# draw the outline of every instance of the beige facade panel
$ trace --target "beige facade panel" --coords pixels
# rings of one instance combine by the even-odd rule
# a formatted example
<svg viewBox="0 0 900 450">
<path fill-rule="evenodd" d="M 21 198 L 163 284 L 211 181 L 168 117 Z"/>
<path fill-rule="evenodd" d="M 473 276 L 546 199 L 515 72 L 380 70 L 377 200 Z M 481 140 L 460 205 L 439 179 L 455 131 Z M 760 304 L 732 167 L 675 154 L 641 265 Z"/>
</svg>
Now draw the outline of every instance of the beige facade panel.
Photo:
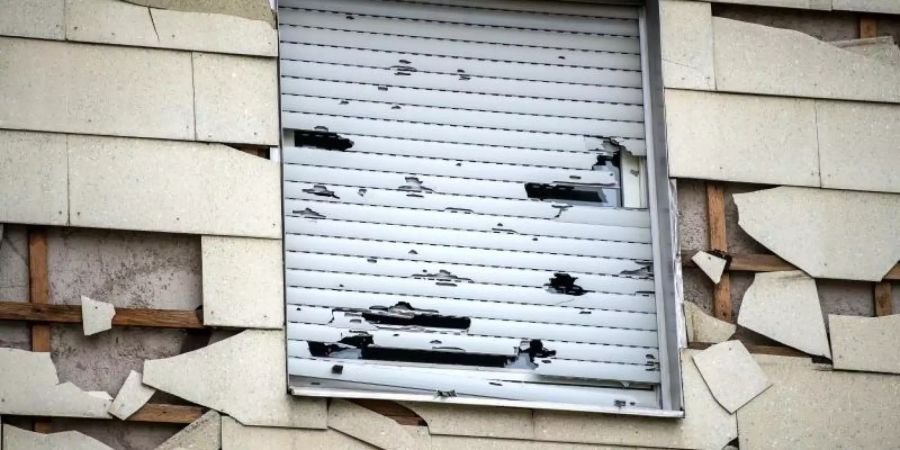
<svg viewBox="0 0 900 450">
<path fill-rule="evenodd" d="M 221 446 L 222 422 L 222 418 L 219 413 L 213 410 L 209 410 L 199 418 L 177 433 L 160 445 L 154 450 L 220 450 Z"/>
<path fill-rule="evenodd" d="M 667 448 L 720 450 L 729 442 L 738 436 L 736 418 L 721 407 L 713 397 L 691 359 L 696 352 L 686 350 L 682 355 L 685 418 L 681 420 L 662 420 L 653 418 L 536 410 L 534 415 L 536 439 L 548 441 L 629 446 L 662 447 Z"/>
<path fill-rule="evenodd" d="M 727 260 L 720 257 L 704 251 L 699 251 L 692 256 L 691 261 L 695 263 L 699 269 L 705 273 L 710 278 L 713 283 L 718 284 L 725 269 L 727 264 Z"/>
<path fill-rule="evenodd" d="M 113 450 L 112 448 L 95 439 L 76 431 L 70 431 L 48 434 L 29 431 L 8 425 L 3 425 L 3 439 L 2 446 L 3 450 L 58 450 L 62 449 L 71 450 Z"/>
<path fill-rule="evenodd" d="M 159 37 L 159 46 L 168 48 L 203 51 L 204 52 L 238 54 L 277 57 L 278 53 L 278 40 L 277 31 L 267 22 L 220 14 L 198 13 L 176 11 L 161 9 L 150 9 Z"/>
<path fill-rule="evenodd" d="M 715 80 L 713 56 L 713 38 L 711 8 L 710 3 L 679 0 L 663 0 L 661 4 L 661 33 L 663 76 L 664 86 L 670 88 L 708 90 L 715 90 Z"/>
<path fill-rule="evenodd" d="M 834 368 L 848 370 L 893 373 L 900 374 L 900 354 L 897 350 L 897 346 L 900 342 L 900 314 L 874 318 L 854 316 L 829 315 L 829 322 Z"/>
<path fill-rule="evenodd" d="M 644 447 L 601 446 L 590 444 L 584 444 L 562 443 L 520 440 L 467 437 L 457 436 L 431 436 L 431 450 L 558 450 L 652 450 Z"/>
<path fill-rule="evenodd" d="M 801 97 L 888 102 L 900 102 L 900 71 L 874 58 L 848 51 L 800 32 L 717 17 L 713 18 L 716 88 L 721 91 Z"/>
<path fill-rule="evenodd" d="M 199 234 L 280 238 L 279 168 L 277 164 L 224 146 L 195 143 L 71 135 L 69 139 L 69 187 L 71 226 Z"/>
<path fill-rule="evenodd" d="M 815 105 L 813 100 L 768 97 L 666 89 L 666 109 L 669 167 L 670 175 L 675 177 L 808 186 L 819 186 L 818 152 L 816 130 Z"/>
<path fill-rule="evenodd" d="M 816 101 L 819 142 L 820 166 L 823 187 L 829 188 L 900 193 L 900 148 L 897 144 L 897 137 L 900 133 L 900 105 L 877 104 L 853 102 Z"/>
<path fill-rule="evenodd" d="M 723 342 L 727 340 L 736 333 L 736 329 L 735 325 L 716 318 L 703 311 L 698 305 L 688 301 L 684 301 L 684 313 L 687 336 L 689 342 L 715 343 Z"/>
<path fill-rule="evenodd" d="M 116 396 L 109 409 L 109 413 L 122 420 L 125 420 L 148 402 L 156 390 L 142 384 L 142 375 L 132 369 Z"/>
<path fill-rule="evenodd" d="M 809 354 L 831 358 L 829 344 L 815 281 L 801 271 L 756 273 L 753 283 L 746 291 L 741 303 L 738 325 Z"/>
<path fill-rule="evenodd" d="M 85 336 L 93 335 L 108 330 L 112 328 L 112 320 L 116 313 L 115 308 L 112 304 L 91 299 L 85 296 L 81 296 L 81 306 L 83 331 Z"/>
<path fill-rule="evenodd" d="M 100 43 L 127 46 L 159 47 L 159 41 L 155 27 L 148 8 L 138 6 L 118 0 L 66 0 L 66 40 L 73 41 Z"/>
<path fill-rule="evenodd" d="M 270 449 L 287 450 L 326 449 L 357 450 L 373 450 L 378 448 L 337 431 L 330 429 L 317 430 L 305 429 L 295 429 L 249 426 L 243 425 L 230 417 L 224 416 L 222 420 L 222 450 Z"/>
<path fill-rule="evenodd" d="M 110 418 L 106 411 L 113 400 L 106 392 L 84 391 L 70 382 L 61 383 L 49 352 L 36 352 L 7 348 L 0 348 L 0 396 L 3 400 L 0 404 L 0 414 L 59 417 Z"/>
<path fill-rule="evenodd" d="M 10 36 L 49 39 L 64 39 L 64 0 L 0 0 L 0 36 Z"/>
<path fill-rule="evenodd" d="M 779 7 L 799 9 L 831 10 L 831 4 L 832 0 L 706 0 L 715 3 L 736 4 L 771 7 Z"/>
<path fill-rule="evenodd" d="M 900 429 L 897 425 L 896 405 L 900 404 L 900 376 L 854 373 L 825 370 L 810 363 L 809 359 L 756 355 L 757 362 L 773 383 L 772 387 L 737 412 L 740 434 L 740 450 L 821 449 L 878 449 L 891 447 L 900 440 Z"/>
<path fill-rule="evenodd" d="M 387 450 L 411 450 L 419 447 L 418 443 L 412 434 L 394 420 L 383 415 L 351 402 L 339 399 L 332 399 L 328 409 L 328 427 L 336 430 L 379 448 Z"/>
<path fill-rule="evenodd" d="M 900 3 L 895 0 L 832 0 L 832 6 L 834 10 L 838 10 L 887 14 L 900 14 Z"/>
<path fill-rule="evenodd" d="M 154 8 L 181 11 L 220 14 L 248 18 L 248 19 L 265 21 L 274 27 L 274 15 L 269 0 L 123 0 L 131 3 Z"/>
<path fill-rule="evenodd" d="M 193 61 L 197 136 L 198 140 L 217 142 L 233 142 L 276 146 L 279 142 L 279 119 L 277 61 L 273 59 L 198 53 L 193 53 Z"/>
<path fill-rule="evenodd" d="M 693 360 L 700 373 L 713 395 L 722 407 L 733 413 L 759 395 L 771 386 L 771 382 L 741 342 L 736 340 L 716 344 L 701 352 L 694 355 Z"/>
<path fill-rule="evenodd" d="M 190 53 L 12 38 L 0 38 L 0 50 L 8 64 L 0 83 L 0 128 L 92 134 L 194 140 L 193 93 Z"/>
<path fill-rule="evenodd" d="M 517 439 L 531 439 L 535 436 L 531 410 L 518 408 L 501 408 L 482 406 L 454 405 L 448 404 L 403 402 L 403 404 L 425 420 L 428 425 L 430 433 L 436 435 L 450 435 Z"/>
<path fill-rule="evenodd" d="M 897 237 L 897 225 L 900 221 L 900 195 L 836 190 L 787 187 L 778 188 L 733 195 L 739 214 L 739 226 L 752 237 L 778 255 L 814 277 L 866 281 L 880 281 L 900 258 L 900 241 Z"/>
<path fill-rule="evenodd" d="M 203 236 L 201 240 L 202 258 L 204 324 L 208 326 L 273 329 L 281 329 L 284 324 L 284 296 L 282 272 L 282 240 L 208 236 Z"/>
<path fill-rule="evenodd" d="M 143 373 L 144 384 L 229 415 L 246 425 L 304 428 L 325 428 L 327 419 L 325 400 L 293 397 L 287 393 L 285 337 L 282 331 L 247 330 L 239 334 L 203 348 L 169 358 L 145 361 Z M 265 446 L 261 448 L 283 448 L 276 446 Z"/>
<path fill-rule="evenodd" d="M 277 56 L 277 32 L 268 22 L 228 15 L 204 13 L 149 8 L 117 0 L 66 0 L 66 39 L 73 41 L 99 43 L 126 46 L 136 46 L 264 56 Z"/>
<path fill-rule="evenodd" d="M 19 132 L 0 130 L 0 193 L 0 222 L 57 225 L 66 225 L 68 218 L 68 204 L 66 178 L 66 135 L 60 134 Z M 0 86 L 4 83 L 4 77 L 0 75 Z"/>
<path fill-rule="evenodd" d="M 883 63 L 896 66 L 900 66 L 900 48 L 896 45 L 892 36 L 879 36 L 874 38 L 866 38 L 838 41 L 831 41 L 830 43 L 846 50 L 877 59 Z"/>
</svg>

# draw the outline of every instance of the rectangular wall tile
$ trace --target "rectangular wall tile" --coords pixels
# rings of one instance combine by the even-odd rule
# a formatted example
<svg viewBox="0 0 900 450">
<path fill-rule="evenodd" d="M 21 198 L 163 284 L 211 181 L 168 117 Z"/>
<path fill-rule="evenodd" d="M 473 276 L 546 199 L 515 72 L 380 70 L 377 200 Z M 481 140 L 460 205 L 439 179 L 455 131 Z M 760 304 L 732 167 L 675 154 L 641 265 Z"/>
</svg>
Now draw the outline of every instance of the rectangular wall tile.
<svg viewBox="0 0 900 450">
<path fill-rule="evenodd" d="M 201 240 L 202 256 L 204 324 L 210 326 L 275 329 L 283 328 L 284 317 L 283 262 L 281 240 L 210 236 L 203 236 Z"/>
<path fill-rule="evenodd" d="M 66 175 L 67 158 L 66 153 L 66 135 L 60 134 L 19 132 L 0 130 L 0 222 L 60 225 L 65 225 L 68 218 Z"/>
<path fill-rule="evenodd" d="M 798 9 L 831 10 L 831 4 L 832 0 L 706 0 L 716 3 L 736 4 L 757 6 L 774 7 L 780 7 Z"/>
<path fill-rule="evenodd" d="M 51 39 L 64 39 L 64 0 L 0 0 L 0 36 L 12 36 Z"/>
<path fill-rule="evenodd" d="M 197 138 L 204 141 L 272 145 L 278 145 L 279 121 L 277 63 L 274 59 L 198 53 L 193 53 Z"/>
<path fill-rule="evenodd" d="M 280 238 L 281 211 L 278 164 L 224 146 L 181 142 L 71 135 L 69 139 L 69 188 L 71 226 L 202 234 Z"/>
<path fill-rule="evenodd" d="M 0 51 L 6 64 L 4 76 L 0 80 L 0 128 L 74 133 L 194 140 L 193 94 L 190 53 L 169 51 L 11 38 L 0 38 Z"/>
<path fill-rule="evenodd" d="M 664 86 L 672 88 L 710 90 L 715 90 L 715 79 L 713 63 L 713 39 L 711 9 L 710 3 L 679 0 L 663 0 L 661 4 L 661 36 Z"/>
<path fill-rule="evenodd" d="M 816 101 L 821 166 L 822 186 L 828 188 L 900 193 L 900 147 L 897 140 L 900 135 L 900 105 L 877 104 L 856 102 Z"/>
<path fill-rule="evenodd" d="M 674 177 L 708 179 L 741 182 L 811 186 L 820 186 L 814 100 L 810 100 L 674 90 L 666 90 L 666 112 L 670 174 Z"/>
<path fill-rule="evenodd" d="M 800 32 L 717 17 L 713 18 L 716 88 L 721 91 L 801 97 L 892 102 L 900 102 L 900 71 L 874 58 L 848 51 Z"/>
<path fill-rule="evenodd" d="M 159 41 L 155 27 L 148 8 L 139 6 L 119 0 L 66 0 L 66 39 L 72 41 L 101 43 L 128 46 L 156 47 Z"/>
</svg>

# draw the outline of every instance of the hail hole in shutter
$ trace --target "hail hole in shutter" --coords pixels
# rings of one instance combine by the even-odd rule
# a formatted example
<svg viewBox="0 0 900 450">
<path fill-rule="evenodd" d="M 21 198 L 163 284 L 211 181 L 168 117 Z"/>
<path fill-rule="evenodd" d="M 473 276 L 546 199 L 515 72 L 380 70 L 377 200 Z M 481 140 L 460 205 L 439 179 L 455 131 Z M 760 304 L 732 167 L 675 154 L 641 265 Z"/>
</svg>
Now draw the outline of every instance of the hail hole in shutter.
<svg viewBox="0 0 900 450">
<path fill-rule="evenodd" d="M 286 137 L 283 152 L 288 358 L 292 386 L 394 394 L 420 394 L 606 407 L 659 408 L 659 337 L 647 193 L 644 101 L 637 8 L 553 2 L 477 1 L 281 0 L 280 7 L 282 121 Z"/>
</svg>

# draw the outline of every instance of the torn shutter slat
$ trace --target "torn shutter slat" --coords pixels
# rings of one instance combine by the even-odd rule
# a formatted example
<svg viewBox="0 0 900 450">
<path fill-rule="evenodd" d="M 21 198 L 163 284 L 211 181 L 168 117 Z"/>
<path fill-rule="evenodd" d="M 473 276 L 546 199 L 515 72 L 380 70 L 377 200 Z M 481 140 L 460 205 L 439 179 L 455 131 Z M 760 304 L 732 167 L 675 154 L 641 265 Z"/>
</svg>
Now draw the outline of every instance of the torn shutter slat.
<svg viewBox="0 0 900 450">
<path fill-rule="evenodd" d="M 611 362 L 628 364 L 645 365 L 649 362 L 659 360 L 658 350 L 652 348 L 602 344 L 597 344 L 566 342 L 550 340 L 541 341 L 545 348 L 553 351 L 556 358 L 571 360 Z M 336 342 L 349 336 L 356 336 L 365 332 L 334 328 L 328 325 L 301 323 L 288 323 L 287 327 L 289 356 L 299 357 L 310 356 L 307 344 L 299 341 L 325 342 Z M 464 336 L 469 339 L 488 340 L 497 340 L 505 345 L 512 342 L 523 343 L 523 339 L 477 336 L 438 331 L 423 331 L 403 331 L 409 334 L 419 334 L 430 337 L 427 341 L 442 340 L 449 335 L 456 337 Z M 379 330 L 378 333 L 396 333 L 392 330 Z"/>
<path fill-rule="evenodd" d="M 509 320 L 478 318 L 471 318 L 466 329 L 468 334 L 482 336 L 511 337 L 525 339 L 543 339 L 585 343 L 653 347 L 657 343 L 657 331 L 595 326 L 585 326 L 513 321 Z M 329 324 L 333 327 L 361 331 L 395 327 L 400 329 L 403 325 L 377 324 L 371 323 L 362 317 L 363 313 L 344 311 L 335 311 L 328 317 L 321 310 L 331 311 L 327 308 L 302 306 L 289 308 L 287 312 L 288 322 Z M 421 330 L 441 331 L 447 328 L 420 326 Z M 615 318 L 616 312 L 606 312 L 607 316 Z"/>
<path fill-rule="evenodd" d="M 600 208 L 584 205 L 574 205 L 563 200 L 540 201 L 526 198 L 527 194 L 523 183 L 503 182 L 481 182 L 473 179 L 457 180 L 455 188 L 448 179 L 434 179 L 425 175 L 390 174 L 318 167 L 284 165 L 286 176 L 295 176 L 299 173 L 309 173 L 314 182 L 304 184 L 289 182 L 285 183 L 286 206 L 292 211 L 298 209 L 291 202 L 295 200 L 332 200 L 350 204 L 397 207 L 514 216 L 524 218 L 552 219 L 559 222 L 649 228 L 649 220 L 642 215 L 642 210 Z M 509 195 L 520 195 L 524 198 L 511 198 L 477 197 L 479 192 L 498 192 L 480 190 L 479 185 L 488 184 L 510 190 Z M 424 187 L 417 190 L 382 188 L 374 184 L 365 184 L 369 180 L 388 183 L 392 181 L 402 187 L 420 184 Z M 446 194 L 427 191 L 441 189 L 445 185 L 457 192 Z M 330 184 L 334 180 L 355 185 L 345 186 Z M 339 176 L 355 176 L 355 179 L 338 179 Z"/>
<path fill-rule="evenodd" d="M 392 277 L 360 274 L 321 272 L 290 269 L 286 272 L 286 282 L 288 286 L 351 290 L 376 293 L 391 293 L 465 299 L 540 305 L 560 305 L 584 307 L 622 311 L 649 312 L 654 310 L 655 301 L 652 295 L 635 295 L 598 292 L 586 292 L 582 295 L 565 295 L 543 288 L 470 283 L 461 281 L 452 282 L 400 277 Z"/>
<path fill-rule="evenodd" d="M 635 406 L 653 406 L 647 400 L 647 395 L 640 395 L 640 391 L 628 391 L 590 387 L 529 383 L 461 377 L 449 369 L 442 373 L 437 373 L 412 367 L 402 367 L 403 377 L 397 377 L 397 368 L 367 365 L 345 364 L 340 374 L 332 374 L 333 362 L 314 359 L 289 358 L 288 369 L 290 373 L 309 377 L 353 381 L 372 384 L 423 390 L 428 393 L 437 390 L 444 392 L 454 392 L 458 395 L 466 395 L 507 399 L 553 402 L 584 403 L 614 406 L 622 402 Z"/>
<path fill-rule="evenodd" d="M 286 65 L 314 60 L 326 63 L 388 68 L 403 65 L 398 61 L 405 58 L 419 71 L 438 73 L 456 73 L 460 70 L 473 75 L 485 74 L 496 78 L 509 79 L 534 80 L 550 82 L 595 85 L 599 79 L 611 86 L 642 88 L 641 72 L 637 71 L 590 68 L 556 65 L 551 72 L 540 66 L 531 64 L 479 59 L 453 59 L 430 55 L 390 52 L 390 51 L 315 45 L 298 43 L 282 46 L 282 56 Z M 287 79 L 292 81 L 289 87 L 284 85 L 283 92 L 301 93 L 305 89 L 310 93 L 316 93 L 304 83 L 298 83 L 296 79 Z M 434 100 L 433 97 L 428 99 L 431 105 Z M 355 94 L 347 91 L 347 95 Z"/>
<path fill-rule="evenodd" d="M 396 242 L 364 240 L 353 238 L 336 238 L 324 236 L 309 236 L 290 234 L 285 236 L 285 251 L 303 251 L 349 255 L 364 255 L 373 257 L 404 258 L 414 260 L 460 263 L 475 263 L 489 266 L 571 272 L 579 271 L 588 273 L 625 275 L 632 273 L 648 271 L 649 263 L 640 261 L 621 259 L 521 252 L 450 247 L 425 244 L 410 244 L 400 245 Z"/>
<path fill-rule="evenodd" d="M 467 73 L 463 76 L 459 73 L 438 73 L 414 71 L 404 71 L 395 67 L 375 68 L 303 61 L 283 65 L 282 76 L 352 83 L 365 83 L 417 89 L 486 94 L 493 96 L 507 96 L 564 100 L 641 105 L 643 100 L 641 87 L 631 87 L 588 85 L 486 77 Z M 429 105 L 428 100 L 421 98 L 419 104 Z M 400 66 L 411 70 L 413 66 Z"/>
<path fill-rule="evenodd" d="M 494 268 L 481 266 L 389 259 L 378 259 L 368 256 L 350 256 L 310 253 L 288 252 L 285 256 L 285 265 L 287 269 L 294 269 L 333 272 L 360 273 L 399 277 L 411 277 L 434 280 L 459 280 L 463 282 L 469 282 L 546 288 L 557 272 L 551 271 L 524 271 L 520 269 Z M 645 278 L 575 273 L 569 274 L 577 278 L 578 285 L 588 291 L 601 291 L 634 295 L 654 292 L 654 283 L 652 279 Z"/>
<path fill-rule="evenodd" d="M 615 135 L 633 138 L 640 138 L 644 136 L 644 128 L 641 122 L 601 119 L 589 119 L 566 117 L 521 115 L 501 112 L 438 108 L 406 103 L 359 100 L 290 95 L 284 95 L 282 99 L 282 108 L 291 112 L 362 116 L 372 119 L 415 121 L 469 127 L 478 127 L 528 131 L 542 133 Z M 553 93 L 552 86 L 547 89 Z"/>
<path fill-rule="evenodd" d="M 473 12 L 472 6 L 484 6 L 474 2 L 411 2 L 402 8 L 396 8 L 388 13 L 383 6 L 363 0 L 284 0 L 278 4 L 284 8 L 305 8 L 357 14 L 382 15 L 389 14 L 394 17 L 464 23 L 479 25 L 541 29 L 546 28 L 583 33 L 618 34 L 633 36 L 638 36 L 637 15 L 633 8 L 609 6 L 587 5 L 573 9 L 574 5 L 556 6 L 544 10 L 522 9 L 520 4 L 509 5 L 516 13 L 511 16 L 510 11 L 497 8 L 492 5 L 488 8 L 479 8 Z M 634 20 L 610 20 L 608 19 L 636 19 Z"/>
<path fill-rule="evenodd" d="M 297 148 L 285 153 L 284 163 L 304 164 L 354 169 L 420 173 L 424 174 L 503 181 L 528 182 L 576 182 L 590 184 L 600 184 L 613 187 L 617 184 L 615 173 L 608 170 L 582 170 L 564 169 L 508 164 L 472 162 L 445 159 L 348 152 L 339 152 L 306 148 Z"/>
<path fill-rule="evenodd" d="M 437 211 L 410 207 L 358 205 L 318 199 L 297 201 L 289 200 L 285 202 L 287 216 L 296 217 L 319 217 L 340 220 L 355 220 L 390 224 L 435 227 L 439 227 L 453 224 L 455 228 L 501 233 L 522 234 L 643 243 L 651 243 L 650 228 L 626 226 L 604 225 L 592 225 L 560 222 L 550 219 L 525 218 L 447 211 Z M 289 197 L 294 192 L 303 191 L 293 184 L 284 188 Z M 315 186 L 306 184 L 304 189 L 311 189 Z"/>
<path fill-rule="evenodd" d="M 651 259 L 651 249 L 649 244 L 624 242 L 571 239 L 555 237 L 535 237 L 527 235 L 508 234 L 436 228 L 432 228 L 345 221 L 330 219 L 297 218 L 291 217 L 286 219 L 285 227 L 287 232 L 291 233 L 339 237 L 347 237 L 415 243 L 433 244 L 491 249 L 535 252 L 646 260 Z"/>
<path fill-rule="evenodd" d="M 436 54 L 462 58 L 478 58 L 484 55 L 496 55 L 489 59 L 539 64 L 555 65 L 561 63 L 572 66 L 634 70 L 640 70 L 640 56 L 635 54 L 605 53 L 570 50 L 545 49 L 529 47 L 510 47 L 484 43 L 474 43 L 410 38 L 405 36 L 383 34 L 377 36 L 377 48 L 391 51 L 422 54 Z M 286 26 L 280 28 L 282 41 L 346 47 L 368 48 L 374 35 L 346 31 Z M 502 54 L 497 54 L 498 48 L 503 50 Z"/>
<path fill-rule="evenodd" d="M 295 393 L 353 390 L 546 402 L 617 408 L 658 408 L 661 381 L 656 289 L 644 162 L 646 153 L 638 9 L 634 7 L 502 0 L 283 0 L 280 4 L 282 147 L 286 311 L 290 383 Z"/>
<path fill-rule="evenodd" d="M 414 121 L 405 121 L 381 119 L 373 119 L 350 111 L 347 115 L 314 114 L 284 110 L 282 114 L 283 126 L 294 129 L 309 129 L 324 128 L 333 132 L 388 137 L 401 137 L 415 139 L 475 144 L 505 146 L 566 151 L 582 151 L 586 149 L 584 137 L 575 135 L 540 133 L 486 128 L 466 127 Z M 628 147 L 638 151 L 643 151 L 645 147 L 643 139 L 631 137 L 618 132 L 613 138 L 630 139 L 633 143 Z"/>
<path fill-rule="evenodd" d="M 353 20 L 346 20 L 346 14 L 337 14 L 333 11 L 324 12 L 313 9 L 295 11 L 287 11 L 280 18 L 281 24 L 309 27 L 316 27 L 382 34 L 399 34 L 412 37 L 469 42 L 476 42 L 535 47 L 566 48 L 590 51 L 601 51 L 623 53 L 639 53 L 640 43 L 637 36 L 598 35 L 591 39 L 584 39 L 576 35 L 550 32 L 541 30 L 524 30 L 507 27 L 478 27 L 464 24 L 439 21 L 356 14 Z M 631 23 L 620 21 L 621 31 L 627 33 L 632 31 Z"/>
</svg>

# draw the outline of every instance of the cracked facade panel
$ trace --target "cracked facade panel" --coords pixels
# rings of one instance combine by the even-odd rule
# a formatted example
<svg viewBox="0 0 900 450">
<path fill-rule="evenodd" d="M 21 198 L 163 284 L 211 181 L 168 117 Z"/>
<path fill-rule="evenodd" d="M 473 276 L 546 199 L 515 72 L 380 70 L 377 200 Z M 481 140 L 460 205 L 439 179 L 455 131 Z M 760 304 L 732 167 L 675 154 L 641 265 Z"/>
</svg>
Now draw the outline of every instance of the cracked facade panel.
<svg viewBox="0 0 900 450">
<path fill-rule="evenodd" d="M 649 198 L 641 44 L 638 19 L 603 20 L 604 7 L 582 5 L 584 16 L 598 15 L 593 25 L 536 12 L 508 11 L 502 3 L 485 18 L 458 6 L 420 5 L 404 9 L 344 0 L 328 2 L 328 9 L 342 14 L 322 13 L 319 0 L 285 0 L 281 6 L 283 164 L 285 280 L 289 385 L 298 396 L 324 388 L 340 393 L 377 393 L 423 399 L 536 402 L 593 410 L 660 409 L 667 369 L 658 304 Z M 460 22 L 432 22 L 438 14 L 458 14 Z M 413 39 L 395 33 L 399 29 L 428 39 Z"/>
</svg>

